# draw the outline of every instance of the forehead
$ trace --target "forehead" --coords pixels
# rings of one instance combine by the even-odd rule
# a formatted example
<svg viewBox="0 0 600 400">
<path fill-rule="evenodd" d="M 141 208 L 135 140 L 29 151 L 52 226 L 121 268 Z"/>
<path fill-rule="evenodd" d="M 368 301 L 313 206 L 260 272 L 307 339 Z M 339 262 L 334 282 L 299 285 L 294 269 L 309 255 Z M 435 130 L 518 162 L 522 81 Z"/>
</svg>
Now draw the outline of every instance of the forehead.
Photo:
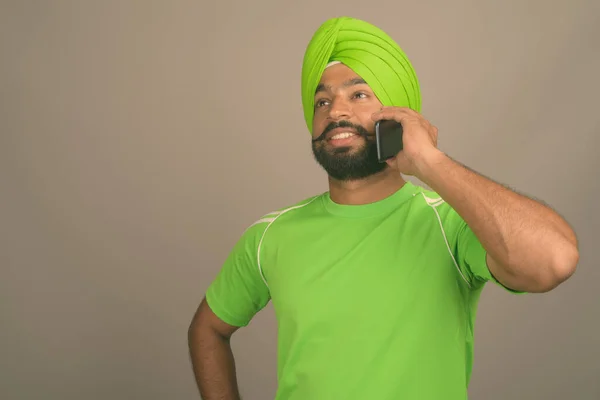
<svg viewBox="0 0 600 400">
<path fill-rule="evenodd" d="M 329 86 L 333 87 L 337 86 L 341 86 L 342 84 L 351 80 L 358 80 L 363 78 L 350 68 L 343 64 L 335 64 L 325 69 L 323 73 L 319 82 L 319 86 Z"/>
<path fill-rule="evenodd" d="M 342 64 L 335 64 L 325 69 L 317 87 L 316 93 L 328 90 L 332 91 L 338 89 L 346 88 L 357 85 L 367 85 L 363 78 L 350 68 Z"/>
</svg>

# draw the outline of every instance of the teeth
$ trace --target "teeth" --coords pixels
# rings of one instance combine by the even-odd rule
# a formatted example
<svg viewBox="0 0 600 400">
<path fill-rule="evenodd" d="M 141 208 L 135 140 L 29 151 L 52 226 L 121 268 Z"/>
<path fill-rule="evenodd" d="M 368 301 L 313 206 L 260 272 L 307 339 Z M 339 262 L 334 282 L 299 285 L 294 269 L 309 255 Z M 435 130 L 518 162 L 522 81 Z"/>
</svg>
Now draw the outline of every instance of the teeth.
<svg viewBox="0 0 600 400">
<path fill-rule="evenodd" d="M 355 135 L 354 133 L 348 132 L 344 132 L 333 136 L 331 139 L 342 139 L 351 137 Z"/>
</svg>

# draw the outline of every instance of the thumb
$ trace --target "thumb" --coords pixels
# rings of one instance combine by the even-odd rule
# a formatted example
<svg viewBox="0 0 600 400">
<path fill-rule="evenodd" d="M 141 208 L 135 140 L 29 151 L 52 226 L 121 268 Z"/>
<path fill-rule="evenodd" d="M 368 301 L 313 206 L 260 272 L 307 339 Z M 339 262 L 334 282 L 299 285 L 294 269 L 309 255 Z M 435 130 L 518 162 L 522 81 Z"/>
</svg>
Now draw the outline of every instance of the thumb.
<svg viewBox="0 0 600 400">
<path fill-rule="evenodd" d="M 393 156 L 395 157 L 390 158 L 385 161 L 387 164 L 389 166 L 394 168 L 397 167 L 397 156 Z"/>
</svg>

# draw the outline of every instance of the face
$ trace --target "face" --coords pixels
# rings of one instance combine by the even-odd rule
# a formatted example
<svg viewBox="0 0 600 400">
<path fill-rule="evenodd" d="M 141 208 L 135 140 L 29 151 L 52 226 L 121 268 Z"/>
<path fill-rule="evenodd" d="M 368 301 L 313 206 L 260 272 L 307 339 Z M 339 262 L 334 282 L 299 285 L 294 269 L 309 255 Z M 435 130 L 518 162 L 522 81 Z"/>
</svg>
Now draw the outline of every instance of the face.
<svg viewBox="0 0 600 400">
<path fill-rule="evenodd" d="M 313 124 L 313 141 L 312 146 L 315 159 L 323 167 L 330 177 L 342 181 L 359 180 L 380 172 L 387 167 L 386 163 L 378 163 L 377 156 L 374 129 L 374 122 L 371 118 L 372 114 L 381 109 L 382 105 L 369 86 L 353 70 L 342 64 L 336 64 L 327 68 L 323 74 L 315 95 L 315 104 Z"/>
</svg>

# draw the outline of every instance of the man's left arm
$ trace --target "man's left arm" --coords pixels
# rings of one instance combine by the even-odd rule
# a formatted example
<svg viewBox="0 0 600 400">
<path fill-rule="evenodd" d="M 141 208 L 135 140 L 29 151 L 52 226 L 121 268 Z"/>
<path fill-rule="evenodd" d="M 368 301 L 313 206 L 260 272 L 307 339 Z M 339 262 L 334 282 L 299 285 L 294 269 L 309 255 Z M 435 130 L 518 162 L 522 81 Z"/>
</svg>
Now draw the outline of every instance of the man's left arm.
<svg viewBox="0 0 600 400">
<path fill-rule="evenodd" d="M 402 173 L 416 176 L 438 194 L 461 216 L 477 237 L 486 251 L 486 261 L 491 274 L 503 285 L 516 291 L 533 292 L 548 292 L 573 275 L 579 260 L 578 243 L 573 230 L 565 220 L 548 206 L 518 193 L 483 176 L 453 160 L 437 148 L 437 130 L 415 112 L 389 109 L 374 115 L 374 119 L 382 118 L 393 118 L 404 124 L 404 149 L 395 160 L 389 161 L 391 165 L 395 164 Z"/>
<path fill-rule="evenodd" d="M 477 173 L 455 161 L 442 152 L 438 150 L 430 152 L 420 160 L 418 177 L 442 197 L 466 222 L 480 241 L 487 253 L 487 264 L 490 271 L 499 282 L 512 289 L 529 292 L 545 292 L 554 288 L 572 275 L 578 262 L 578 243 L 574 232 L 565 220 L 549 207 L 537 201 L 517 193 Z"/>
</svg>

